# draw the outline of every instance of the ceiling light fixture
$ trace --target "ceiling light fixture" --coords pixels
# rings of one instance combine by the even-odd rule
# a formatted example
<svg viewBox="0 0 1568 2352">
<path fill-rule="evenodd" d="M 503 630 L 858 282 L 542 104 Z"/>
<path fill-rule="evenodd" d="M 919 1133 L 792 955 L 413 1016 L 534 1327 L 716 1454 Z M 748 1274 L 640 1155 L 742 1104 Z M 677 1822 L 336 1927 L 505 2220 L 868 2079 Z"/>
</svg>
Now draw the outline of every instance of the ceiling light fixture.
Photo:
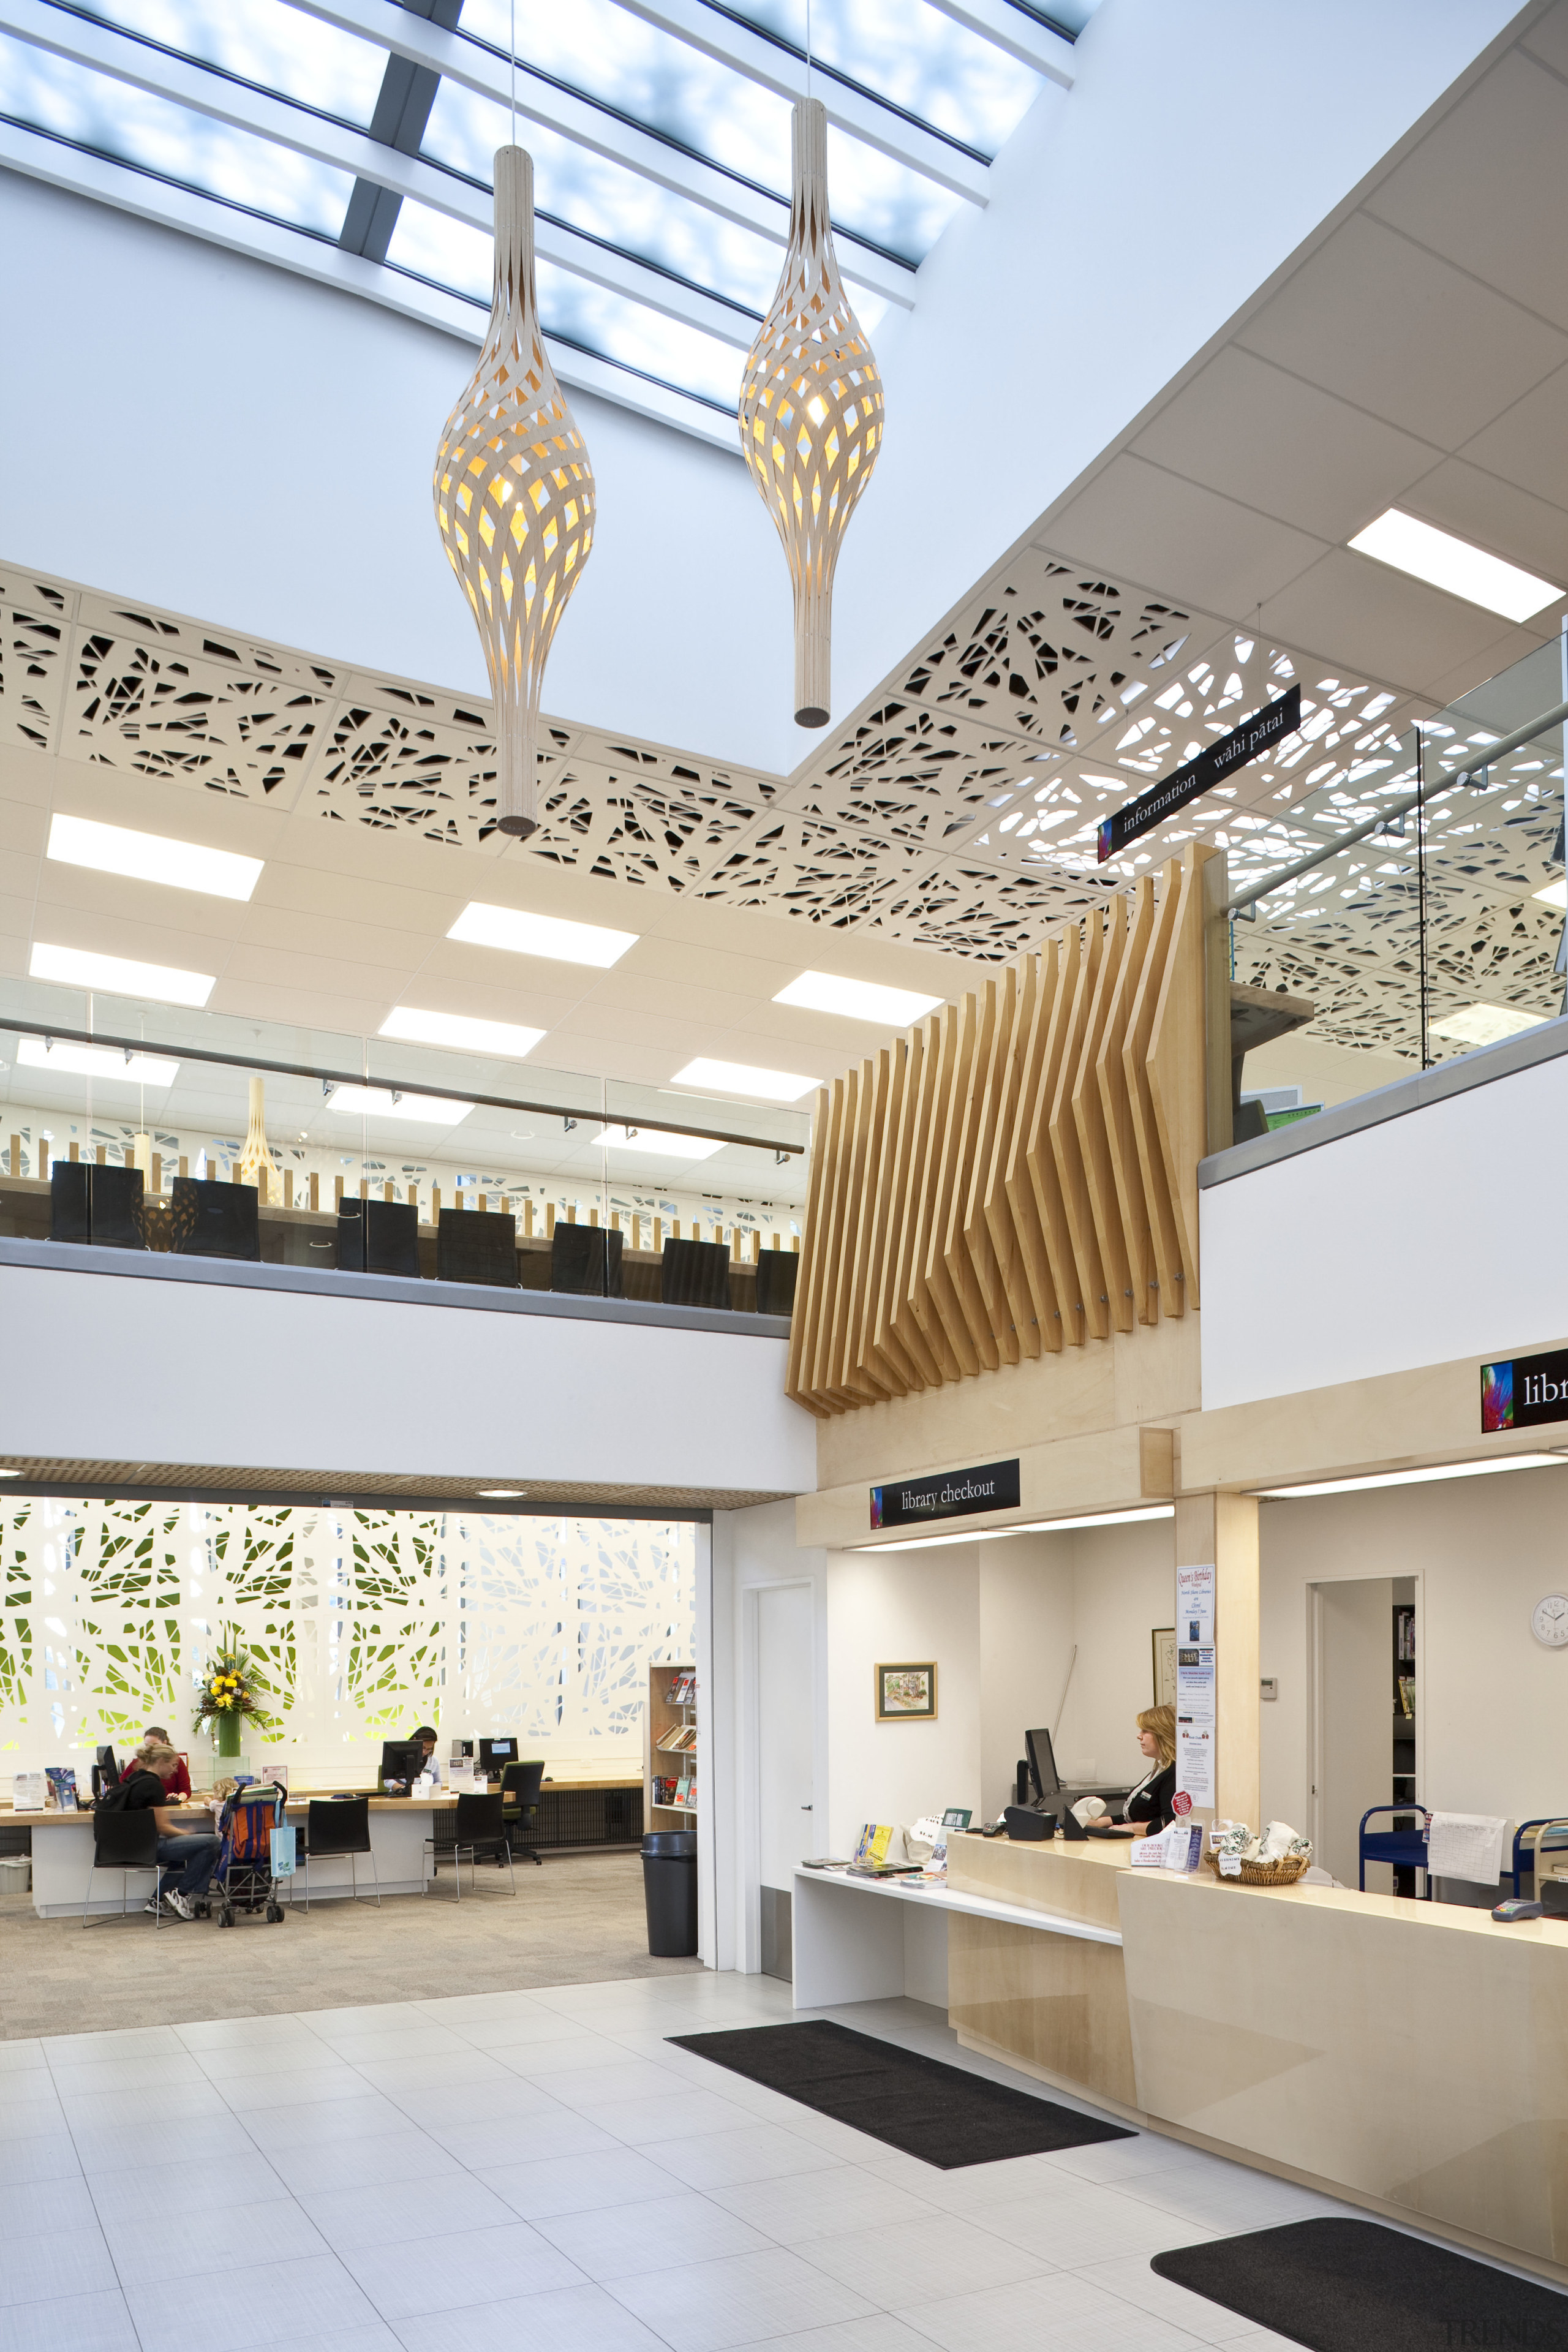
<svg viewBox="0 0 1568 2352">
<path fill-rule="evenodd" d="M 608 969 L 637 940 L 639 935 L 480 902 L 470 902 L 447 933 L 450 940 L 501 949 L 550 960 Z"/>
<path fill-rule="evenodd" d="M 1173 1503 L 1152 1506 L 1144 1506 L 1101 1513 L 1049 1518 L 975 1531 L 859 1545 L 851 1548 L 862 1551 L 891 1552 L 995 1539 L 1037 1532 L 1064 1532 L 1117 1525 L 1173 1518 Z"/>
<path fill-rule="evenodd" d="M 39 942 L 32 947 L 28 973 L 32 978 L 125 997 L 138 997 L 185 1007 L 203 1007 L 216 984 L 216 976 Z"/>
<path fill-rule="evenodd" d="M 10 1467 L 0 1467 L 0 1477 L 8 1478 L 17 1477 L 23 1475 L 20 1469 Z"/>
<path fill-rule="evenodd" d="M 1544 1024 L 1545 1016 L 1529 1013 L 1510 1006 L 1479 1002 L 1431 1023 L 1431 1034 L 1474 1047 L 1491 1045 Z"/>
<path fill-rule="evenodd" d="M 52 819 L 47 854 L 50 860 L 238 901 L 249 901 L 263 868 L 264 860 L 58 813 Z"/>
<path fill-rule="evenodd" d="M 709 1158 L 725 1147 L 721 1139 L 617 1125 L 606 1125 L 589 1139 L 593 1145 L 614 1149 L 627 1149 L 647 1156 L 699 1160 Z"/>
<path fill-rule="evenodd" d="M 1531 894 L 1535 900 L 1561 910 L 1568 911 L 1568 877 L 1560 877 Z"/>
<path fill-rule="evenodd" d="M 880 447 L 886 407 L 881 382 L 868 341 L 856 319 L 840 279 L 831 230 L 826 180 L 826 110 L 821 102 L 806 97 L 794 104 L 792 129 L 792 211 L 789 246 L 772 307 L 748 354 L 737 409 L 743 457 L 785 549 L 794 591 L 796 723 L 805 728 L 824 728 L 830 718 L 831 597 L 836 563 L 848 519 L 872 472 Z"/>
<path fill-rule="evenodd" d="M 507 1058 L 522 1058 L 544 1037 L 545 1031 L 511 1024 L 409 1007 L 396 1007 L 381 1025 L 379 1034 L 392 1039 Z"/>
<path fill-rule="evenodd" d="M 478 1491 L 478 1498 L 486 1499 L 513 1499 L 521 1498 L 527 1490 L 520 1489 L 488 1489 Z"/>
<path fill-rule="evenodd" d="M 59 1075 L 85 1076 L 99 1081 L 160 1088 L 170 1087 L 179 1075 L 179 1062 L 163 1056 L 136 1053 L 127 1055 L 123 1049 L 24 1036 L 17 1044 L 17 1065 Z"/>
<path fill-rule="evenodd" d="M 338 1085 L 331 1088 L 326 1106 L 333 1114 L 357 1116 L 447 1127 L 456 1125 L 475 1108 L 470 1102 L 360 1085 Z"/>
<path fill-rule="evenodd" d="M 751 1096 L 784 1103 L 795 1102 L 816 1087 L 819 1081 L 795 1074 L 697 1056 L 676 1074 L 670 1084 L 674 1087 L 688 1086 L 726 1093 Z"/>
<path fill-rule="evenodd" d="M 541 683 L 554 634 L 592 547 L 595 489 L 588 452 L 542 344 L 535 293 L 532 163 L 525 150 L 507 144 L 494 157 L 494 271 L 491 317 L 477 370 L 446 425 L 433 476 L 436 518 L 447 553 L 477 621 L 489 676 L 497 733 L 499 827 L 521 839 L 538 831 L 536 744 Z"/>
<path fill-rule="evenodd" d="M 1565 594 L 1563 589 L 1392 507 L 1348 542 L 1352 549 L 1519 624 Z"/>
<path fill-rule="evenodd" d="M 1562 1465 L 1568 1458 L 1558 1453 L 1519 1453 L 1508 1456 L 1248 1491 L 1267 1499 L 1288 1499 L 1326 1496 Z"/>
<path fill-rule="evenodd" d="M 907 1027 L 940 1004 L 942 998 L 808 970 L 775 995 L 773 1002 L 798 1008 L 832 1013 L 893 1029 Z"/>
</svg>

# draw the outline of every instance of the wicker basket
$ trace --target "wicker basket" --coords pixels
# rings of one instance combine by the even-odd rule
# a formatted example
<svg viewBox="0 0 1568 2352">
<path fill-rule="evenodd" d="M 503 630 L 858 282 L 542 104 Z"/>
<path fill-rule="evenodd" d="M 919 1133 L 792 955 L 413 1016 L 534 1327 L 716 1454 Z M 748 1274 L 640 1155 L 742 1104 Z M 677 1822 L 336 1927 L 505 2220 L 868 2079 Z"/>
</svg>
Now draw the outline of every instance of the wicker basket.
<svg viewBox="0 0 1568 2352">
<path fill-rule="evenodd" d="M 1239 1877 L 1234 1878 L 1219 1874 L 1219 1854 L 1206 1847 L 1203 1856 L 1205 1865 L 1214 1871 L 1221 1885 L 1248 1885 L 1261 1886 L 1283 1886 L 1294 1884 L 1310 1864 L 1310 1854 L 1287 1856 L 1268 1864 L 1242 1860 Z"/>
</svg>

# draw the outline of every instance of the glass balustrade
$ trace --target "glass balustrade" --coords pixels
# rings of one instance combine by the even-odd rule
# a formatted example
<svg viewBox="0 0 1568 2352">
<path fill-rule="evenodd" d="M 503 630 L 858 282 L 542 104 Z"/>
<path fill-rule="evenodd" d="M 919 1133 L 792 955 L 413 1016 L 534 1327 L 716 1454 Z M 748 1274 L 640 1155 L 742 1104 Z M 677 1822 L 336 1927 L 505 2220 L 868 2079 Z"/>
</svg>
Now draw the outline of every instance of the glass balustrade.
<svg viewBox="0 0 1568 2352">
<path fill-rule="evenodd" d="M 260 1261 L 322 1271 L 390 1274 L 788 1314 L 801 1237 L 810 1119 L 807 1113 L 535 1066 L 530 1062 L 187 1010 L 26 981 L 0 987 L 0 1235 Z"/>
</svg>

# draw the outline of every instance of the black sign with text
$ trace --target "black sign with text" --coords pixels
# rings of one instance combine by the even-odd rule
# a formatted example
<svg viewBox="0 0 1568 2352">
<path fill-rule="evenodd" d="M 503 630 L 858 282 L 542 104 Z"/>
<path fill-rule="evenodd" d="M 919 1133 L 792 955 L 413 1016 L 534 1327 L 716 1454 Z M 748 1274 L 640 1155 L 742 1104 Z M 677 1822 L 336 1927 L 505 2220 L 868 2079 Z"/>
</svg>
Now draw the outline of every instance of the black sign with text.
<svg viewBox="0 0 1568 2352">
<path fill-rule="evenodd" d="M 1019 1461 L 1015 1459 L 933 1476 L 892 1482 L 870 1488 L 870 1525 L 873 1529 L 910 1526 L 930 1519 L 942 1519 L 1020 1507 Z"/>
<path fill-rule="evenodd" d="M 1568 1421 L 1568 1349 L 1486 1364 L 1481 1367 L 1481 1427 L 1485 1433 Z"/>
<path fill-rule="evenodd" d="M 1289 735 L 1298 730 L 1300 723 L 1300 688 L 1298 683 L 1216 743 L 1101 822 L 1098 838 L 1098 860 L 1102 862 Z"/>
</svg>

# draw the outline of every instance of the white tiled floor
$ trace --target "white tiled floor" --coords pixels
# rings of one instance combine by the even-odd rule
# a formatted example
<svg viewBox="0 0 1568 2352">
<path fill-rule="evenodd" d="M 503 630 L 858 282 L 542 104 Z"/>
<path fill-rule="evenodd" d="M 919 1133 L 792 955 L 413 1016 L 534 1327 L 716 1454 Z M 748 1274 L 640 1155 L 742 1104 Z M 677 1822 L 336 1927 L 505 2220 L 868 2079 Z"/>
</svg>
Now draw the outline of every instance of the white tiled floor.
<svg viewBox="0 0 1568 2352">
<path fill-rule="evenodd" d="M 1338 2208 L 1298 2188 L 1151 2135 L 944 2174 L 669 2045 L 668 2034 L 790 2018 L 789 1989 L 768 1979 L 702 1974 L 125 2032 L 0 2045 L 0 2352 L 728 2352 L 733 2346 L 827 2352 L 1167 2352 L 1184 2346 L 1283 2347 L 1284 2341 L 1154 2275 L 1153 2252 Z M 838 2012 L 846 2021 L 1043 2095 L 1042 2087 L 961 2052 L 937 2011 L 897 2001 Z"/>
</svg>

